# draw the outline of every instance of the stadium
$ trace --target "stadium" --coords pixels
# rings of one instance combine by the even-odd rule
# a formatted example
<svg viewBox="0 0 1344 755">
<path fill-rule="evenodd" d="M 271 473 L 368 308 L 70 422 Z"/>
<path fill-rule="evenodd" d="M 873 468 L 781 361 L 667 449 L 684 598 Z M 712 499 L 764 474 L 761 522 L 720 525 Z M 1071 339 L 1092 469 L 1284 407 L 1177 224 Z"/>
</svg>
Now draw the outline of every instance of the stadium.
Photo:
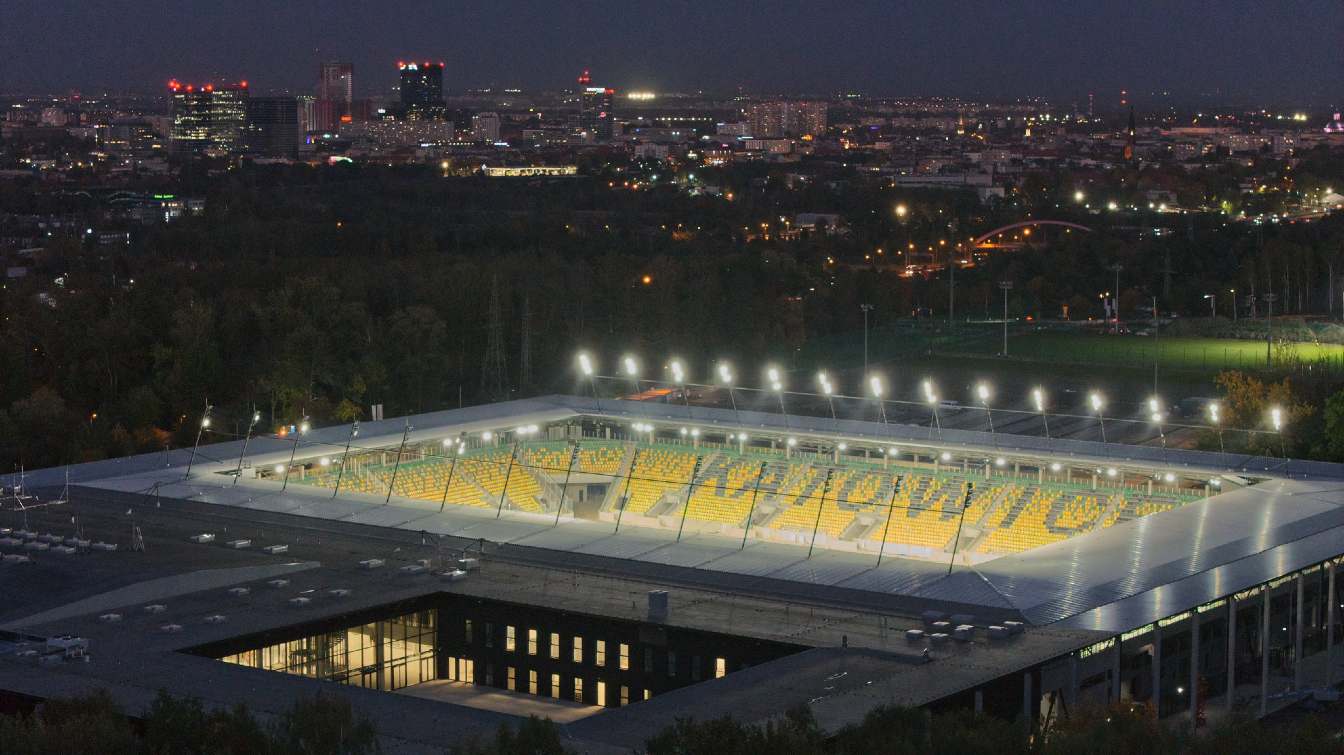
<svg viewBox="0 0 1344 755">
<path fill-rule="evenodd" d="M 228 580 L 156 588 L 135 600 L 186 607 L 185 633 L 156 634 L 161 618 L 139 618 L 154 642 L 135 639 L 125 592 L 80 591 L 77 607 L 6 618 L 17 642 L 72 633 L 126 654 L 176 687 L 225 703 L 262 685 L 340 683 L 363 689 L 371 715 L 400 716 L 422 704 L 466 731 L 499 715 L 550 715 L 587 751 L 638 747 L 641 735 L 680 716 L 731 713 L 749 721 L 769 720 L 795 705 L 808 705 L 823 726 L 834 730 L 882 704 L 973 708 L 1036 725 L 1083 705 L 1127 702 L 1200 722 L 1234 713 L 1262 716 L 1300 700 L 1334 695 L 1339 591 L 1334 574 L 1344 552 L 1344 465 L 1179 449 L 1160 443 L 1062 437 L 1065 426 L 1104 419 L 1025 412 L 1014 418 L 940 401 L 926 383 L 926 402 L 903 405 L 834 396 L 828 380 L 816 395 L 763 391 L 595 378 L 585 359 L 584 391 L 347 425 L 256 432 L 259 415 L 236 437 L 219 443 L 207 410 L 197 446 L 28 473 L 9 484 L 23 514 L 0 545 L 16 555 L 39 534 L 26 516 L 68 521 L 161 522 L 165 530 L 217 537 L 252 553 L 267 539 L 320 550 L 303 567 L 290 555 L 248 569 L 324 576 L 288 603 L 251 606 L 232 626 L 197 627 Z M 36 698 L 98 677 L 134 697 L 136 685 L 94 663 L 70 672 L 52 665 L 46 682 L 11 661 L 0 665 L 0 688 Z M 190 573 L 221 572 L 225 548 L 201 544 L 182 558 L 204 558 Z M 371 589 L 331 588 L 374 578 L 385 562 L 405 564 Z M 436 746 L 453 741 L 439 730 L 416 742 Z M 100 622 L 92 614 L 115 609 L 128 621 Z M 162 564 L 158 576 L 182 573 L 181 560 Z M 481 689 L 509 697 L 494 710 Z M 395 651 L 379 639 L 396 627 Z M 375 647 L 356 662 L 351 647 Z"/>
</svg>

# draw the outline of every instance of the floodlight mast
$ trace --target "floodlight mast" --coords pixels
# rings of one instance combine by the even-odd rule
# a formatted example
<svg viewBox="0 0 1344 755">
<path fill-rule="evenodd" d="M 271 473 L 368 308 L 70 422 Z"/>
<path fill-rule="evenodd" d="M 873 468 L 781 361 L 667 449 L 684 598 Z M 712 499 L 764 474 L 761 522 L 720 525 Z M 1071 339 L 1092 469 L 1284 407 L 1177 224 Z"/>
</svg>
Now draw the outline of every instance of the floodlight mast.
<svg viewBox="0 0 1344 755">
<path fill-rule="evenodd" d="M 1044 390 L 1038 387 L 1032 390 L 1032 399 L 1037 412 L 1041 415 L 1044 427 L 1045 438 L 1050 439 L 1050 434 L 1048 422 L 1048 415 L 1046 409 L 1046 403 Z"/>
<path fill-rule="evenodd" d="M 1220 452 L 1225 452 L 1223 437 L 1223 431 L 1221 423 L 1221 408 L 1218 402 L 1209 402 L 1207 410 L 1210 423 L 1215 429 L 1219 440 Z"/>
<path fill-rule="evenodd" d="M 622 359 L 624 374 L 631 380 L 635 395 L 640 394 L 639 381 L 639 371 L 638 364 L 635 358 L 631 355 L 627 355 Z"/>
<path fill-rule="evenodd" d="M 940 440 L 942 440 L 941 425 L 938 413 L 938 396 L 931 380 L 925 379 L 922 383 L 922 387 L 926 403 L 930 404 L 934 424 L 937 429 L 937 433 Z"/>
<path fill-rule="evenodd" d="M 580 352 L 577 356 L 578 365 L 581 373 L 590 383 L 594 398 L 597 412 L 601 413 L 601 404 L 596 382 L 595 370 L 593 360 L 587 352 Z"/>
<path fill-rule="evenodd" d="M 988 384 L 982 382 L 976 385 L 976 395 L 986 412 L 989 431 L 991 435 L 991 440 L 994 440 L 994 428 L 992 414 L 989 402 L 992 392 Z"/>
<path fill-rule="evenodd" d="M 1167 446 L 1167 442 L 1164 427 L 1164 422 L 1165 416 L 1162 410 L 1162 405 L 1161 401 L 1158 397 L 1154 396 L 1148 400 L 1148 406 L 1151 420 L 1157 427 L 1162 448 L 1165 450 Z"/>
<path fill-rule="evenodd" d="M 1106 438 L 1102 411 L 1104 407 L 1104 401 L 1101 395 L 1095 391 L 1089 394 L 1088 400 L 1091 407 L 1098 419 L 1102 444 L 1107 443 Z"/>
<path fill-rule="evenodd" d="M 332 498 L 335 498 L 339 492 L 344 470 L 346 465 L 351 445 L 354 438 L 358 435 L 361 423 L 357 420 L 352 424 L 342 456 L 338 474 L 333 491 Z"/>
<path fill-rule="evenodd" d="M 872 374 L 869 378 L 870 389 L 879 406 L 881 417 L 884 425 L 888 424 L 887 415 L 885 411 L 885 402 L 883 398 L 884 390 L 883 382 L 879 376 Z"/>
<path fill-rule="evenodd" d="M 308 433 L 310 428 L 309 419 L 305 414 L 301 420 L 295 433 L 291 450 L 291 455 L 288 463 L 285 469 L 282 485 L 282 493 L 286 490 L 289 477 L 293 466 L 296 453 L 300 438 Z"/>
<path fill-rule="evenodd" d="M 189 478 L 194 463 L 194 459 L 204 432 L 209 429 L 211 422 L 211 416 L 213 408 L 207 401 L 205 408 L 201 416 L 198 432 L 193 445 L 191 456 L 183 477 L 184 480 Z"/>
<path fill-rule="evenodd" d="M 261 417 L 260 412 L 254 409 L 241 451 L 237 469 L 231 485 L 235 485 L 243 473 L 243 466 L 248 445 L 254 429 Z"/>
<path fill-rule="evenodd" d="M 788 415 L 785 407 L 784 396 L 784 389 L 781 374 L 776 367 L 772 366 L 767 369 L 767 377 L 770 382 L 771 390 L 777 394 L 782 416 L 786 431 L 789 429 Z"/>
<path fill-rule="evenodd" d="M 718 379 L 727 389 L 730 401 L 730 405 L 735 416 L 735 420 L 740 427 L 741 421 L 740 413 L 736 405 L 733 382 L 733 375 L 731 367 L 727 362 L 721 361 L 717 366 Z"/>
</svg>

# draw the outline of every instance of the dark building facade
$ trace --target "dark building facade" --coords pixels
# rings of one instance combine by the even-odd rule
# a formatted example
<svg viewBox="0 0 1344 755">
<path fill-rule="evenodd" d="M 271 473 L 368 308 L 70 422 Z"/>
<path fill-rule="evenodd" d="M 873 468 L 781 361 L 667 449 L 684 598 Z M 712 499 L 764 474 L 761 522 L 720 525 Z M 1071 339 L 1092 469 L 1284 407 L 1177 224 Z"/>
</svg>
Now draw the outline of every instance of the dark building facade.
<svg viewBox="0 0 1344 755">
<path fill-rule="evenodd" d="M 444 64 L 424 62 L 400 62 L 399 66 L 400 74 L 400 99 L 401 105 L 406 114 L 424 116 L 432 114 L 442 109 L 444 104 L 443 87 Z"/>
<path fill-rule="evenodd" d="M 341 122 L 353 119 L 353 65 L 345 62 L 326 62 L 321 64 L 314 106 L 314 130 L 334 130 Z"/>
<path fill-rule="evenodd" d="M 173 153 L 182 154 L 215 153 L 224 154 L 239 152 L 244 146 L 244 132 L 247 125 L 249 95 L 246 81 L 225 85 L 204 84 L 199 86 L 174 80 L 170 82 L 172 124 L 171 131 L 171 145 Z"/>
<path fill-rule="evenodd" d="M 294 97 L 253 97 L 248 100 L 247 109 L 246 150 L 251 153 L 264 156 L 287 157 L 297 154 L 300 141 L 300 132 L 298 102 Z"/>
</svg>

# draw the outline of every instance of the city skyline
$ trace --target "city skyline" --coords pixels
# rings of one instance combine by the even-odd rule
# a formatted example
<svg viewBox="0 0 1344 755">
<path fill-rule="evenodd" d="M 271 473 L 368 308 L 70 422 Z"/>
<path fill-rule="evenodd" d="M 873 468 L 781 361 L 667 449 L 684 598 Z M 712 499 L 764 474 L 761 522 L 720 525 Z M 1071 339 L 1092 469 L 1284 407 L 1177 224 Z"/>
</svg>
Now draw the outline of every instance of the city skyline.
<svg viewBox="0 0 1344 755">
<path fill-rule="evenodd" d="M 444 86 L 449 92 L 481 87 L 568 88 L 578 70 L 589 67 L 606 87 L 664 91 L 832 93 L 857 90 L 876 96 L 940 94 L 968 97 L 1046 97 L 1066 103 L 1096 93 L 1102 107 L 1126 88 L 1139 106 L 1259 100 L 1321 106 L 1339 101 L 1332 86 L 1344 73 L 1332 33 L 1344 24 L 1344 8 L 1318 0 L 1273 5 L 1184 3 L 1047 3 L 1020 10 L 973 4 L 956 8 L 857 3 L 842 12 L 787 2 L 766 9 L 689 3 L 647 10 L 594 2 L 563 16 L 531 0 L 497 6 L 471 2 L 448 9 L 409 4 L 394 13 L 344 2 L 322 8 L 323 24 L 299 7 L 269 7 L 246 11 L 210 3 L 186 3 L 166 9 L 117 2 L 97 7 L 23 1 L 12 9 L 0 42 L 10 53 L 0 76 L 0 92 L 160 92 L 169 76 L 202 81 L 251 78 L 262 91 L 312 92 L 320 63 L 339 59 L 354 64 L 357 97 L 393 94 L 399 59 L 445 60 Z M 127 43 L 136 46 L 137 56 L 124 56 Z"/>
</svg>

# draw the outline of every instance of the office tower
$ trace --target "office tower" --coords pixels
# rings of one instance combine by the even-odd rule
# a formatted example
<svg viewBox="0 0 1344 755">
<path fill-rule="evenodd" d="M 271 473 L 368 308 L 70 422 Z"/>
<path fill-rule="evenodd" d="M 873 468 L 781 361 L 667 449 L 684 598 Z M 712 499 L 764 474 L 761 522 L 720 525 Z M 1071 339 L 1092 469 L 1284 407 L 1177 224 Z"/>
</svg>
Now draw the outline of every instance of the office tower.
<svg viewBox="0 0 1344 755">
<path fill-rule="evenodd" d="M 500 128 L 501 120 L 498 114 L 494 112 L 482 112 L 474 115 L 471 120 L 472 126 L 472 135 L 475 140 L 490 143 L 498 142 L 500 138 Z"/>
<path fill-rule="evenodd" d="M 443 81 L 444 63 L 399 62 L 401 106 L 408 116 L 426 116 L 442 109 L 444 104 L 443 91 Z"/>
<path fill-rule="evenodd" d="M 316 96 L 316 100 L 313 104 L 314 126 L 310 130 L 332 131 L 336 129 L 340 123 L 351 119 L 353 102 L 353 64 L 342 62 L 323 62 L 320 67 Z"/>
<path fill-rule="evenodd" d="M 171 141 L 172 151 L 179 154 L 212 153 L 234 153 L 243 148 L 243 135 L 247 122 L 248 89 L 246 81 L 218 86 L 211 84 L 198 86 L 173 80 L 169 84 L 171 95 Z"/>
<path fill-rule="evenodd" d="M 580 86 L 579 95 L 579 107 L 578 130 L 599 139 L 610 139 L 613 134 L 614 116 L 612 110 L 614 95 L 614 89 L 598 86 L 591 86 L 591 76 L 586 68 L 577 80 Z"/>
<path fill-rule="evenodd" d="M 249 153 L 277 157 L 294 156 L 298 151 L 300 134 L 298 102 L 294 97 L 251 97 L 247 103 L 246 149 Z"/>
</svg>

